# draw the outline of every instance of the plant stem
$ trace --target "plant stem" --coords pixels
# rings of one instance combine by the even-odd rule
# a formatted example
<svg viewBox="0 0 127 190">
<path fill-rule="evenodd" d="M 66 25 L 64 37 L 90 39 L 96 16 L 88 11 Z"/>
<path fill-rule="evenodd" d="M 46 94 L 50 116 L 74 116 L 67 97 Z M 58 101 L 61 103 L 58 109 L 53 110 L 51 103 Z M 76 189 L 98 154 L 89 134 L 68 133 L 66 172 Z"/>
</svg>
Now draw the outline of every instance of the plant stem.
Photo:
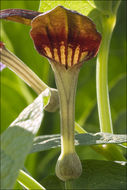
<svg viewBox="0 0 127 190">
<path fill-rule="evenodd" d="M 17 181 L 24 187 L 30 189 L 39 189 L 46 190 L 43 186 L 38 183 L 35 179 L 30 176 L 22 170 L 21 171 L 20 169 L 19 174 Z"/>
<path fill-rule="evenodd" d="M 110 105 L 109 101 L 108 84 L 108 59 L 110 44 L 110 42 L 113 30 L 115 26 L 116 21 L 116 17 L 115 15 L 114 15 L 107 16 L 103 16 L 102 19 L 102 25 L 103 35 L 102 42 L 99 53 L 97 61 L 96 76 L 96 84 L 97 96 L 97 100 L 99 116 L 100 127 L 100 131 L 106 133 L 113 133 L 112 121 L 111 116 Z M 125 158 L 120 151 L 117 146 L 112 144 L 107 144 L 109 145 L 105 145 L 93 146 L 94 148 L 97 152 L 101 152 L 104 156 L 110 160 L 120 160 L 124 161 L 126 160 Z"/>
<path fill-rule="evenodd" d="M 65 183 L 65 190 L 73 190 L 72 183 L 72 181 L 71 180 L 67 180 Z"/>
<path fill-rule="evenodd" d="M 103 26 L 103 35 L 102 42 L 99 53 L 97 61 L 96 76 L 96 84 L 97 96 L 98 110 L 99 114 L 100 128 L 101 132 L 109 133 L 113 133 L 112 123 L 110 107 L 108 89 L 108 74 L 107 76 L 108 70 L 108 59 L 110 42 L 113 29 L 115 25 L 116 17 L 114 16 L 106 17 L 104 15 L 102 20 Z"/>
</svg>

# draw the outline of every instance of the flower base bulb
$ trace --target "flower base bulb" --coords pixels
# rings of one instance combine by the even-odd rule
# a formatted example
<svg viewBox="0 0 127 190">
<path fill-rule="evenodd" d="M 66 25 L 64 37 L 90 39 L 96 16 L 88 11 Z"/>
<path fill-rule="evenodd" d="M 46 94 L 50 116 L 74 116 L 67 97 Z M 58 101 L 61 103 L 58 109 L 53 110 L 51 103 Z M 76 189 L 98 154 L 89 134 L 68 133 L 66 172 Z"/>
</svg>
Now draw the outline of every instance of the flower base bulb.
<svg viewBox="0 0 127 190">
<path fill-rule="evenodd" d="M 63 181 L 69 180 L 71 179 L 75 179 L 79 177 L 81 175 L 82 171 L 82 166 L 79 158 L 76 152 L 73 153 L 63 154 L 60 155 L 58 160 L 56 164 L 56 169 L 55 169 L 57 177 Z"/>
</svg>

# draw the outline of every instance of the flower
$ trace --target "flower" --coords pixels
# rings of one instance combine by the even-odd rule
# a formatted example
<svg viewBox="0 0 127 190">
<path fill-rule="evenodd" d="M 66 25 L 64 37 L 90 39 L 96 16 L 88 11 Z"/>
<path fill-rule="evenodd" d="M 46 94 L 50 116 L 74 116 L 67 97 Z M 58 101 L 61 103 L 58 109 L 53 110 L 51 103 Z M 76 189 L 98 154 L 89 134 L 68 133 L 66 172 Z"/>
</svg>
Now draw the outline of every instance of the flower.
<svg viewBox="0 0 127 190">
<path fill-rule="evenodd" d="M 58 6 L 51 11 L 44 13 L 29 10 L 17 9 L 9 9 L 0 11 L 0 18 L 14 21 L 22 23 L 27 25 L 31 25 L 32 27 L 30 34 L 34 42 L 35 46 L 37 50 L 41 55 L 46 57 L 53 62 L 58 63 L 65 66 L 67 69 L 77 64 L 81 65 L 83 62 L 95 57 L 98 51 L 100 44 L 101 40 L 101 36 L 99 32 L 97 32 L 95 24 L 89 18 L 74 11 L 69 10 L 61 6 Z"/>
<path fill-rule="evenodd" d="M 88 60 L 97 55 L 101 40 L 101 35 L 97 31 L 95 25 L 89 18 L 78 13 L 67 9 L 61 6 L 59 6 L 54 9 L 48 12 L 42 14 L 38 13 L 33 13 L 26 10 L 17 10 L 9 11 L 7 15 L 5 9 L 2 13 L 2 18 L 10 19 L 10 15 L 13 16 L 13 20 L 32 26 L 30 34 L 34 42 L 35 47 L 39 53 L 49 59 L 54 72 L 59 98 L 60 107 L 61 129 L 61 153 L 57 161 L 55 171 L 56 169 L 56 174 L 61 180 L 66 181 L 72 179 L 78 178 L 81 174 L 82 170 L 82 166 L 79 158 L 75 150 L 74 139 L 74 133 L 75 111 L 75 99 L 78 76 L 80 68 L 84 61 Z"/>
<path fill-rule="evenodd" d="M 69 68 L 74 65 L 82 63 L 87 60 L 91 59 L 92 57 L 96 56 L 101 40 L 101 36 L 97 31 L 94 23 L 87 17 L 76 12 L 67 9 L 61 6 L 59 6 L 54 9 L 46 13 L 41 14 L 37 16 L 32 20 L 31 24 L 32 28 L 30 34 L 34 42 L 36 48 L 39 53 L 47 58 L 52 61 L 60 64 L 65 65 L 66 68 Z"/>
</svg>

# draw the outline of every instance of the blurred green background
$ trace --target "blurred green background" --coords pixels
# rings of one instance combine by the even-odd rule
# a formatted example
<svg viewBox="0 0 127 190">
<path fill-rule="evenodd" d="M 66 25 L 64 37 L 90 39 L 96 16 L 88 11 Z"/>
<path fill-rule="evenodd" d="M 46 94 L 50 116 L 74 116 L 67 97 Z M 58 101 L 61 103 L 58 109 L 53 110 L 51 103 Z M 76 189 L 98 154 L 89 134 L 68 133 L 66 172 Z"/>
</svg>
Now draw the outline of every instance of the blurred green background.
<svg viewBox="0 0 127 190">
<path fill-rule="evenodd" d="M 116 26 L 112 37 L 109 56 L 109 65 L 108 72 L 110 96 L 111 111 L 114 129 L 114 134 L 119 134 L 126 133 L 126 60 L 126 2 L 123 0 L 118 11 Z M 26 64 L 47 84 L 51 87 L 55 87 L 54 75 L 47 60 L 39 55 L 35 50 L 31 39 L 29 35 L 30 27 L 21 24 L 8 21 L 1 21 L 1 40 L 5 43 L 7 48 L 14 53 Z M 89 132 L 99 132 L 99 125 L 97 108 L 96 101 L 96 57 L 83 65 L 79 76 L 77 93 L 76 100 L 76 120 L 83 128 Z M 29 87 L 10 70 L 7 68 L 1 72 L 1 132 L 3 132 L 9 125 L 28 104 L 32 102 L 35 97 L 37 96 L 30 87 Z M 51 150 L 29 155 L 24 165 L 36 180 L 40 181 L 48 175 L 54 173 L 55 164 L 61 149 L 53 149 Z M 52 113 L 45 112 L 45 116 L 38 135 L 47 134 L 55 134 L 60 132 L 59 111 Z M 38 10 L 40 1 L 11 1 L 1 0 L 1 9 L 16 8 Z M 88 147 L 78 147 L 77 151 L 81 159 L 106 159 L 101 155 L 100 155 L 90 148 Z M 44 7 L 44 11 L 53 8 L 51 2 L 49 7 L 45 2 Z"/>
</svg>

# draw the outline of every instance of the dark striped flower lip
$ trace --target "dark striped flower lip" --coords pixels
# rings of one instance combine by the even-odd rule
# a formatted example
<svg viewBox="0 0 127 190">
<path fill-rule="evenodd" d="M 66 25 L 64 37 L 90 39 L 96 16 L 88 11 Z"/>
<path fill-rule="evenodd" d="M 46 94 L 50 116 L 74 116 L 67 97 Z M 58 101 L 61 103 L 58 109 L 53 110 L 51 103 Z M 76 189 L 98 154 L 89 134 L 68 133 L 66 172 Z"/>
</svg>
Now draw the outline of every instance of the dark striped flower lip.
<svg viewBox="0 0 127 190">
<path fill-rule="evenodd" d="M 95 24 L 87 17 L 80 14 L 76 12 L 66 9 L 61 6 L 59 6 L 54 9 L 50 11 L 43 14 L 41 14 L 34 18 L 31 23 L 32 28 L 30 32 L 30 34 L 34 42 L 36 48 L 39 53 L 47 58 L 52 61 L 60 64 L 66 66 L 64 67 L 69 68 L 72 66 L 83 62 L 92 58 L 93 57 L 95 57 L 98 51 L 100 45 L 101 39 L 101 35 L 97 32 Z"/>
</svg>

